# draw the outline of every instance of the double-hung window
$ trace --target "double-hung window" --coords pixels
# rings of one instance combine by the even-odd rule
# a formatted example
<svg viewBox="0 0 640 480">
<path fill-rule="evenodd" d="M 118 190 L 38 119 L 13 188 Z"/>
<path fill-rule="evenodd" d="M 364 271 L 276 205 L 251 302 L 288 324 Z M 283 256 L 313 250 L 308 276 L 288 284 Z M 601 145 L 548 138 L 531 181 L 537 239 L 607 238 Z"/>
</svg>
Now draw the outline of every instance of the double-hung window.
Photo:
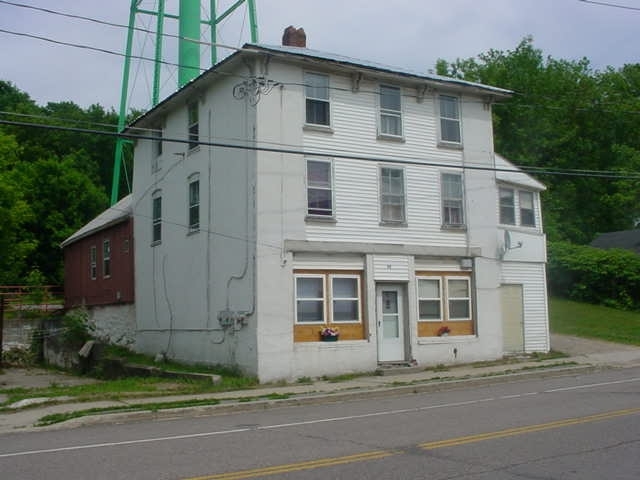
<svg viewBox="0 0 640 480">
<path fill-rule="evenodd" d="M 474 328 L 472 317 L 471 279 L 470 275 L 463 275 L 455 273 L 447 274 L 435 274 L 428 272 L 418 274 L 417 279 L 418 301 L 418 336 L 423 337 L 440 335 L 445 332 L 452 332 L 452 335 L 464 335 L 473 334 Z"/>
<path fill-rule="evenodd" d="M 340 333 L 340 339 L 360 340 L 365 338 L 365 332 L 362 311 L 362 274 L 358 271 L 314 271 L 309 270 L 294 273 L 295 289 L 295 313 L 294 336 L 296 342 L 319 341 L 321 328 L 329 326 L 338 329 Z"/>
<path fill-rule="evenodd" d="M 444 226 L 460 226 L 464 225 L 464 209 L 463 186 L 463 178 L 461 174 L 443 173 L 441 177 L 442 189 L 442 218 Z"/>
<path fill-rule="evenodd" d="M 103 256 L 102 260 L 103 268 L 103 277 L 111 277 L 111 267 L 110 269 L 111 261 L 111 244 L 109 239 L 105 239 L 103 242 Z"/>
<path fill-rule="evenodd" d="M 188 104 L 188 138 L 189 142 L 188 145 L 189 151 L 199 146 L 199 117 L 198 100 Z"/>
<path fill-rule="evenodd" d="M 469 278 L 453 278 L 449 277 L 447 280 L 447 288 L 448 306 L 447 311 L 449 320 L 469 320 L 471 317 L 471 308 L 470 285 Z"/>
<path fill-rule="evenodd" d="M 397 87 L 381 85 L 380 88 L 380 135 L 402 136 L 401 94 L 401 89 Z"/>
<path fill-rule="evenodd" d="M 334 215 L 333 206 L 332 175 L 332 165 L 331 161 L 323 160 L 313 160 L 309 159 L 306 163 L 307 169 L 307 215 L 330 216 Z"/>
<path fill-rule="evenodd" d="M 188 212 L 189 232 L 197 232 L 200 228 L 200 209 L 199 211 L 200 203 L 199 176 L 197 173 L 189 177 L 188 194 Z"/>
<path fill-rule="evenodd" d="M 500 219 L 500 223 L 506 225 L 516 225 L 515 212 L 515 194 L 513 189 L 500 187 L 499 190 L 499 203 Z"/>
<path fill-rule="evenodd" d="M 446 95 L 439 95 L 439 102 L 440 124 L 440 138 L 442 142 L 454 144 L 461 144 L 460 114 L 458 97 Z"/>
<path fill-rule="evenodd" d="M 520 217 L 520 222 L 522 226 L 535 227 L 536 223 L 535 222 L 534 196 L 533 192 L 525 191 L 519 191 Z"/>
<path fill-rule="evenodd" d="M 95 280 L 97 277 L 97 249 L 95 245 L 94 245 L 90 247 L 90 279 Z"/>
<path fill-rule="evenodd" d="M 380 167 L 380 200 L 381 222 L 386 223 L 404 223 L 406 220 L 405 205 L 405 192 L 404 171 L 402 168 Z"/>
<path fill-rule="evenodd" d="M 296 323 L 325 323 L 326 319 L 325 312 L 325 276 L 312 274 L 306 275 L 296 275 L 295 291 L 296 289 Z"/>
<path fill-rule="evenodd" d="M 156 191 L 152 196 L 152 245 L 155 244 L 160 243 L 162 236 L 162 200 L 161 191 Z"/>
<path fill-rule="evenodd" d="M 441 277 L 434 277 L 432 278 L 422 278 L 418 279 L 419 320 L 438 321 L 442 320 L 442 312 Z"/>
<path fill-rule="evenodd" d="M 306 103 L 306 124 L 313 125 L 330 126 L 330 121 L 329 81 L 329 76 L 321 74 L 306 72 L 304 76 Z"/>
<path fill-rule="evenodd" d="M 535 210 L 535 196 L 534 192 L 523 190 L 516 190 L 512 188 L 499 187 L 499 222 L 503 225 L 519 225 L 525 227 L 536 227 Z"/>
</svg>

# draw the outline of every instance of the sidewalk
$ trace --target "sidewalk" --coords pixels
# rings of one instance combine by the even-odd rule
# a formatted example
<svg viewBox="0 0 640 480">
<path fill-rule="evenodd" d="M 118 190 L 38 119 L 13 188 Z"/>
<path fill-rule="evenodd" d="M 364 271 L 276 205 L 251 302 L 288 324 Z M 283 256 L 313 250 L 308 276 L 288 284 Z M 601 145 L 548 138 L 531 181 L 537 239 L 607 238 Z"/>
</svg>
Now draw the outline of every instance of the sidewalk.
<svg viewBox="0 0 640 480">
<path fill-rule="evenodd" d="M 369 398 L 441 390 L 551 376 L 574 375 L 604 368 L 640 366 L 640 347 L 629 346 L 558 335 L 552 335 L 553 350 L 567 352 L 571 357 L 539 361 L 529 360 L 516 363 L 482 366 L 477 364 L 447 367 L 436 371 L 419 366 L 384 370 L 382 376 L 362 376 L 341 382 L 317 381 L 308 384 L 266 385 L 255 389 L 206 394 L 169 396 L 75 403 L 69 398 L 70 403 L 22 408 L 9 413 L 0 413 L 0 434 L 19 431 L 71 428 L 91 424 L 136 421 L 184 416 L 200 416 L 233 411 L 262 409 L 277 406 L 312 404 L 356 399 L 365 395 Z M 218 404 L 190 407 L 161 409 L 153 408 L 126 412 L 104 413 L 77 418 L 46 427 L 33 427 L 44 415 L 67 413 L 97 408 L 101 409 L 131 407 L 140 409 L 142 405 L 189 401 L 187 400 L 216 400 Z"/>
</svg>

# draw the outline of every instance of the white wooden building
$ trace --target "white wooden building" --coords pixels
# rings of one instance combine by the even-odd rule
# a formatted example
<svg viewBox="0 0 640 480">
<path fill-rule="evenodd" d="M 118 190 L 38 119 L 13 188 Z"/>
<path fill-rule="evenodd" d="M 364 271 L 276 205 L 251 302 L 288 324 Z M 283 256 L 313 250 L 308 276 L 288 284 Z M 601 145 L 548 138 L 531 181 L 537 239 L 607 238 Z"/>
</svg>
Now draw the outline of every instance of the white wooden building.
<svg viewBox="0 0 640 480">
<path fill-rule="evenodd" d="M 449 78 L 417 73 L 297 47 L 248 44 L 131 124 L 128 133 L 145 137 L 136 141 L 133 197 L 135 250 L 137 350 L 190 362 L 235 365 L 264 381 L 375 370 L 383 361 L 424 365 L 496 359 L 508 353 L 548 351 L 549 341 L 545 271 L 546 252 L 538 192 L 545 187 L 494 153 L 491 114 L 492 103 L 509 97 L 510 91 Z M 338 342 L 321 341 L 320 329 L 335 326 L 339 331 Z"/>
</svg>

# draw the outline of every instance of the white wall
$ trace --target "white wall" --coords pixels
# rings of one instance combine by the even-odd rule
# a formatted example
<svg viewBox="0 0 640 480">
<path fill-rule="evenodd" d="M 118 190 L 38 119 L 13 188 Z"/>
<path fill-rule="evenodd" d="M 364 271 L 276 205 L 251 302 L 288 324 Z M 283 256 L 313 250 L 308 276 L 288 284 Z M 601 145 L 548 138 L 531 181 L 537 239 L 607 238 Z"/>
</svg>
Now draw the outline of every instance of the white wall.
<svg viewBox="0 0 640 480">
<path fill-rule="evenodd" d="M 137 348 L 150 353 L 165 352 L 168 356 L 180 360 L 214 364 L 237 364 L 248 372 L 256 375 L 256 356 L 255 319 L 246 327 L 221 328 L 217 315 L 223 310 L 248 311 L 253 309 L 254 204 L 253 187 L 255 180 L 255 154 L 248 150 L 236 150 L 202 145 L 189 152 L 186 144 L 165 142 L 163 146 L 162 169 L 155 174 L 151 173 L 151 147 L 149 141 L 139 141 L 136 150 L 134 178 L 134 224 L 136 243 Z M 145 125 L 152 126 L 162 122 L 165 128 L 164 135 L 169 138 L 187 138 L 187 102 L 197 100 L 199 105 L 199 139 L 206 142 L 229 142 L 233 139 L 253 137 L 255 111 L 243 100 L 236 100 L 231 93 L 239 78 L 222 76 L 216 79 L 214 88 L 191 92 L 186 88 L 182 96 L 155 112 Z M 193 233 L 188 232 L 188 178 L 198 172 L 200 181 L 200 231 Z M 162 243 L 151 247 L 152 194 L 157 189 L 162 190 Z"/>
</svg>

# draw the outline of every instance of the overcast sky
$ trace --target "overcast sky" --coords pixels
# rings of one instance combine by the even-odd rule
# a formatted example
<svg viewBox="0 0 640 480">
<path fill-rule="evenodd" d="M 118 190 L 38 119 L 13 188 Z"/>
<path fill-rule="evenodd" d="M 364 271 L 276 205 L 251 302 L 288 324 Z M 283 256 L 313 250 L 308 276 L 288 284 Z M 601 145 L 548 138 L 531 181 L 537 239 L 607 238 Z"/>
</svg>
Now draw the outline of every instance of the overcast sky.
<svg viewBox="0 0 640 480">
<path fill-rule="evenodd" d="M 638 63 L 638 34 L 640 30 L 640 0 L 605 0 L 601 2 L 635 8 L 639 10 L 618 8 L 575 0 L 256 0 L 260 43 L 280 45 L 283 29 L 289 25 L 305 28 L 309 48 L 421 71 L 432 69 L 439 57 L 450 61 L 475 56 L 490 49 L 511 50 L 527 35 L 533 35 L 535 46 L 554 58 L 577 59 L 587 56 L 594 68 L 620 67 L 626 63 Z M 119 108 L 123 61 L 123 56 L 55 44 L 6 32 L 35 35 L 58 41 L 90 46 L 122 54 L 125 48 L 126 30 L 11 5 L 17 3 L 127 25 L 131 2 L 127 0 L 0 0 L 0 79 L 10 81 L 40 104 L 71 100 L 85 108 L 96 102 L 107 108 Z M 150 94 L 150 72 L 148 62 L 134 62 L 132 68 L 132 92 L 130 106 L 148 109 Z M 249 40 L 248 25 L 243 7 L 221 27 L 218 42 L 238 46 Z M 169 68 L 164 71 L 162 97 L 174 92 L 176 82 L 174 69 Z M 150 38 L 136 34 L 134 54 L 152 55 Z M 178 0 L 166 0 L 168 13 L 177 13 Z M 137 26 L 141 27 L 151 21 L 151 17 L 139 14 Z M 218 0 L 219 12 L 232 4 L 235 0 Z M 170 57 L 174 49 L 174 39 L 167 39 L 165 49 Z M 151 8 L 157 3 L 152 0 L 141 0 L 141 6 Z M 175 22 L 167 21 L 166 32 L 175 32 Z M 219 51 L 222 57 L 230 52 Z"/>
</svg>

